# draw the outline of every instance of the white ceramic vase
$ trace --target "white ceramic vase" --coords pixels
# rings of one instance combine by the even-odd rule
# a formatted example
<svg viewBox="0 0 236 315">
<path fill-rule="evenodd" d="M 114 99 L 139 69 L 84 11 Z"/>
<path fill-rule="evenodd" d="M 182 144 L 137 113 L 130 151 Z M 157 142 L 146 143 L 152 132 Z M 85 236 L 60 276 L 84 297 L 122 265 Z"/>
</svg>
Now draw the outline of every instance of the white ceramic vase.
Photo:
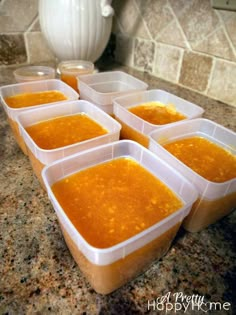
<svg viewBox="0 0 236 315">
<path fill-rule="evenodd" d="M 112 17 L 114 13 L 113 9 L 111 6 L 111 0 L 39 0 L 39 18 L 42 32 L 46 39 L 51 49 L 60 60 L 70 60 L 74 59 L 87 60 L 94 62 L 100 57 L 106 46 L 110 36 L 112 24 Z"/>
</svg>

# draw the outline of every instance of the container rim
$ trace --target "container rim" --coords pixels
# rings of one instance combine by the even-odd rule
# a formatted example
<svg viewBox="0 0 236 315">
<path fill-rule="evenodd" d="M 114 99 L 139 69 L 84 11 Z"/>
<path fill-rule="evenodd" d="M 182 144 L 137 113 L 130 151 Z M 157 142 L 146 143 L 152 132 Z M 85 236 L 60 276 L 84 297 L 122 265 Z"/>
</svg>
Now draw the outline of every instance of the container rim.
<svg viewBox="0 0 236 315">
<path fill-rule="evenodd" d="M 147 121 L 129 111 L 128 108 L 139 105 L 136 103 L 126 106 L 121 105 L 118 101 L 121 100 L 132 97 L 131 93 L 129 94 L 116 97 L 113 99 L 114 111 L 115 113 L 115 107 L 121 108 L 127 113 L 133 117 L 137 118 L 137 121 L 141 122 L 147 126 L 151 127 L 152 128 L 162 128 L 166 126 L 170 126 L 174 123 L 178 123 L 179 121 L 160 125 L 161 124 L 154 124 Z M 150 90 L 146 90 L 135 93 L 137 95 L 147 95 L 151 93 L 152 92 L 163 92 L 167 94 L 175 97 L 180 100 L 182 100 L 185 102 L 189 103 L 188 105 L 193 107 L 199 110 L 199 111 L 198 115 L 202 115 L 205 111 L 203 108 L 193 103 L 179 97 L 175 95 L 164 90 L 158 89 L 152 89 Z M 187 120 L 193 119 L 193 116 L 189 115 L 184 112 L 180 110 L 177 111 L 184 114 L 188 117 L 180 121 L 186 121 Z M 155 100 L 151 101 L 149 102 L 155 102 Z M 139 131 L 141 131 L 136 128 L 135 129 Z"/>
<path fill-rule="evenodd" d="M 28 140 L 30 141 L 32 145 L 34 145 L 36 150 L 43 153 L 50 154 L 50 155 L 60 151 L 63 150 L 77 146 L 81 143 L 85 144 L 86 143 L 90 142 L 91 140 L 99 138 L 102 139 L 112 134 L 121 130 L 121 125 L 114 119 L 112 117 L 90 102 L 85 100 L 71 100 L 67 101 L 57 102 L 58 103 L 54 106 L 60 107 L 65 105 L 66 104 L 71 104 L 75 103 L 80 104 L 87 104 L 92 105 L 94 106 L 96 111 L 100 112 L 103 115 L 113 123 L 115 127 L 115 130 L 111 132 L 111 131 L 107 129 L 107 134 L 106 134 L 89 139 L 61 147 L 53 149 L 44 149 L 38 146 L 38 145 L 29 134 L 26 130 L 21 121 L 22 118 L 29 115 L 30 113 L 35 112 L 45 111 L 46 109 L 50 107 L 50 104 L 48 104 L 43 107 L 39 108 L 35 108 L 35 107 L 28 110 L 19 114 L 16 118 L 16 120 L 20 127 L 20 133 L 21 131 L 21 127 L 27 135 Z M 86 111 L 78 111 L 77 114 L 82 113 L 87 115 L 92 119 L 99 123 L 98 121 L 93 118 L 90 114 L 85 112 Z M 73 114 L 69 113 L 71 114 L 67 114 L 64 116 L 70 116 L 74 114 L 72 113 Z M 39 121 L 34 124 L 40 123 L 40 119 Z"/>
<path fill-rule="evenodd" d="M 30 86 L 39 86 L 43 84 L 46 84 L 50 82 L 55 84 L 57 83 L 63 86 L 75 96 L 79 99 L 79 94 L 72 88 L 68 85 L 66 84 L 62 81 L 58 79 L 49 79 L 47 80 L 40 80 L 36 81 L 24 82 L 13 84 L 8 85 L 0 86 L 0 100 L 9 111 L 17 113 L 17 112 L 35 109 L 45 105 L 54 104 L 60 103 L 66 101 L 71 101 L 72 99 L 62 101 L 58 101 L 54 102 L 41 104 L 35 105 L 28 107 L 27 106 L 18 108 L 13 108 L 8 105 L 5 101 L 2 95 L 2 91 L 13 88 L 16 86 L 20 87 L 32 85 Z M 49 91 L 51 90 L 43 89 L 37 92 Z M 22 93 L 18 93 L 18 94 L 22 94 L 23 92 Z M 61 91 L 60 88 L 59 91 Z"/>
<path fill-rule="evenodd" d="M 81 83 L 85 85 L 89 90 L 95 93 L 99 96 L 107 96 L 113 98 L 117 95 L 119 94 L 126 93 L 136 93 L 137 90 L 140 90 L 138 89 L 131 89 L 126 91 L 118 92 L 120 91 L 114 92 L 99 92 L 92 88 L 90 85 L 94 83 L 89 83 L 85 80 L 91 77 L 96 77 L 108 75 L 112 75 L 114 76 L 118 74 L 119 75 L 124 76 L 128 78 L 131 78 L 134 82 L 138 82 L 138 83 L 143 85 L 143 89 L 147 89 L 148 88 L 148 84 L 141 80 L 123 71 L 106 71 L 104 72 L 99 72 L 92 74 L 86 74 L 79 77 L 79 83 L 81 86 Z M 101 82 L 99 82 L 99 84 L 104 83 L 109 83 L 117 81 L 115 78 L 111 80 L 105 80 Z M 119 80 L 119 82 L 122 82 L 122 80 Z M 106 105 L 108 104 L 103 104 Z"/>
<path fill-rule="evenodd" d="M 53 68 L 49 66 L 34 65 L 32 65 L 27 66 L 22 66 L 18 68 L 13 72 L 16 79 L 23 79 L 27 81 L 32 81 L 32 79 L 36 81 L 37 79 L 41 80 L 45 77 L 47 77 L 53 75 L 55 76 L 56 70 Z M 43 72 L 42 73 L 41 75 L 36 74 L 39 72 Z M 32 70 L 32 73 L 29 75 L 27 75 L 27 71 L 29 74 Z M 26 72 L 25 74 L 23 73 Z"/>
<path fill-rule="evenodd" d="M 170 153 L 161 145 L 153 138 L 153 135 L 164 132 L 165 130 L 169 130 L 170 128 L 171 127 L 166 125 L 161 128 L 161 130 L 159 129 L 154 130 L 149 133 L 149 140 L 156 145 L 164 150 L 166 154 L 172 158 L 182 166 L 190 173 L 195 176 L 206 184 L 206 188 L 205 191 L 209 186 L 209 185 L 213 186 L 218 187 L 225 185 L 228 185 L 235 181 L 236 181 L 236 178 L 233 178 L 227 181 L 222 182 L 220 183 L 211 181 L 206 179 L 194 171 L 189 167 Z M 209 119 L 203 118 L 197 118 L 193 120 L 196 121 L 200 121 L 198 122 L 204 121 L 208 122 L 228 132 L 236 135 L 233 131 Z M 175 123 L 175 125 L 190 124 L 192 120 L 183 120 L 185 121 L 180 121 Z M 203 193 L 199 195 L 204 195 L 204 193 Z"/>
<path fill-rule="evenodd" d="M 67 74 L 71 74 L 71 70 L 74 69 L 78 69 L 78 73 L 81 70 L 94 72 L 94 63 L 90 61 L 84 60 L 64 60 L 60 62 L 59 63 L 57 67 L 58 73 L 61 74 L 63 69 L 63 72 Z M 68 66 L 72 66 L 70 67 L 68 69 Z M 83 75 L 83 73 L 80 74 Z"/>
</svg>

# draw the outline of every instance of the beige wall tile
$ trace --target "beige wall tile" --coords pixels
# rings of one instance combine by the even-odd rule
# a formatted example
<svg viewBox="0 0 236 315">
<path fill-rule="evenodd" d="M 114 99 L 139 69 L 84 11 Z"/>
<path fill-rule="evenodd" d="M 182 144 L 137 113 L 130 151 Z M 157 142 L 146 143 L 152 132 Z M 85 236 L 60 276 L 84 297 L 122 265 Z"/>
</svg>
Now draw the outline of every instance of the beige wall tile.
<svg viewBox="0 0 236 315">
<path fill-rule="evenodd" d="M 160 77 L 169 81 L 176 82 L 178 81 L 180 65 L 181 64 L 183 51 L 182 49 L 169 46 L 168 45 L 156 44 L 156 54 L 155 59 L 154 74 Z"/>
<path fill-rule="evenodd" d="M 26 30 L 32 22 L 36 16 L 38 11 L 38 0 L 7 0 L 2 3 L 1 8 L 0 29 L 1 33 L 22 32 Z"/>
<path fill-rule="evenodd" d="M 209 86 L 207 93 L 210 97 L 217 99 L 232 105 L 236 106 L 236 79 L 235 81 L 236 75 L 236 64 L 234 63 L 227 62 L 222 60 L 216 60 L 216 62 L 213 70 L 212 79 Z"/>
<path fill-rule="evenodd" d="M 133 39 L 127 36 L 119 34 L 116 38 L 116 44 L 115 59 L 122 64 L 124 64 L 132 67 L 133 65 Z"/>
<path fill-rule="evenodd" d="M 183 30 L 190 44 L 191 45 L 203 40 L 207 36 L 216 29 L 216 27 L 220 25 L 220 21 L 214 10 L 213 10 L 211 6 L 210 1 L 206 0 L 191 0 L 188 5 L 184 9 L 178 16 L 178 19 Z"/>
<path fill-rule="evenodd" d="M 116 0 L 113 2 L 113 6 L 115 10 L 116 18 L 123 33 L 130 36 L 137 37 L 146 38 L 150 38 L 149 34 L 145 26 L 142 18 L 136 5 L 134 0 L 128 0 L 124 1 Z"/>
<path fill-rule="evenodd" d="M 30 32 L 25 35 L 28 53 L 28 58 L 30 63 L 34 63 L 43 61 L 54 60 L 55 58 L 54 54 L 52 52 L 49 48 L 46 41 L 43 36 L 41 32 Z"/>
<path fill-rule="evenodd" d="M 207 87 L 208 81 L 212 66 L 212 58 L 207 56 L 185 51 L 184 54 L 183 59 L 180 76 L 179 83 L 185 86 L 201 92 L 205 91 Z"/>
<path fill-rule="evenodd" d="M 135 39 L 134 48 L 134 66 L 138 68 L 142 69 L 146 71 L 152 72 L 153 69 L 154 59 L 155 46 L 154 42 L 147 40 Z"/>
<path fill-rule="evenodd" d="M 152 0 L 145 0 L 147 1 L 140 0 L 136 0 L 137 4 L 138 4 L 141 15 L 145 21 L 151 34 L 154 40 L 159 33 L 159 32 L 163 30 L 173 19 L 174 18 L 166 0 L 158 0 L 160 1 Z"/>
<path fill-rule="evenodd" d="M 203 52 L 212 55 L 223 58 L 224 59 L 232 60 L 236 60 L 236 57 L 231 47 L 228 39 L 223 28 L 221 27 L 213 33 L 198 44 L 196 45 L 193 44 L 192 47 L 193 47 L 195 51 Z M 236 34 L 235 36 L 235 41 L 236 39 Z M 235 34 L 236 32 L 236 28 L 235 29 Z M 236 27 L 236 23 L 235 26 Z"/>
<path fill-rule="evenodd" d="M 181 47 L 186 48 L 187 46 L 185 38 L 178 24 L 174 19 L 163 31 L 158 34 L 157 33 L 156 40 L 159 42 Z"/>
</svg>

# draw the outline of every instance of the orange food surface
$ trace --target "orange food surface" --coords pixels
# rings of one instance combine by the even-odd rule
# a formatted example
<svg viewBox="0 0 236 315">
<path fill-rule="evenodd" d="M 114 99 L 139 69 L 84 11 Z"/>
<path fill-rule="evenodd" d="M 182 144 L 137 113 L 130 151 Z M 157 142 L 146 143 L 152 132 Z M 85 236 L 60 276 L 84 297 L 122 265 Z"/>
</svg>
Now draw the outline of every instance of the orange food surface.
<svg viewBox="0 0 236 315">
<path fill-rule="evenodd" d="M 165 144 L 163 147 L 185 164 L 197 173 L 209 181 L 221 183 L 236 177 L 236 158 L 233 154 L 214 143 L 205 138 L 196 136 L 182 139 Z"/>
<path fill-rule="evenodd" d="M 49 150 L 54 149 L 90 139 L 103 135 L 109 132 L 85 113 L 79 113 L 79 114 L 60 117 L 55 118 L 32 125 L 25 128 L 28 133 L 34 141 L 40 148 Z"/>
<path fill-rule="evenodd" d="M 166 124 L 186 119 L 186 116 L 180 113 L 175 109 L 174 105 L 170 104 L 165 105 L 161 103 L 157 102 L 147 102 L 149 103 L 145 103 L 132 107 L 129 108 L 129 111 L 148 122 L 153 124 L 160 125 Z"/>
<path fill-rule="evenodd" d="M 53 184 L 52 189 L 57 199 L 72 223 L 89 244 L 98 248 L 106 248 L 117 244 L 124 241 L 160 221 L 182 207 L 183 203 L 168 187 L 133 159 L 123 157 L 111 161 L 105 162 L 78 172 L 63 179 Z"/>
<path fill-rule="evenodd" d="M 29 93 L 17 94 L 13 96 L 7 97 L 6 96 L 5 101 L 9 107 L 14 108 L 20 108 L 27 107 L 44 104 L 61 101 L 69 99 L 62 93 L 62 92 L 54 90 L 50 90 L 52 91 L 48 91 Z"/>
</svg>

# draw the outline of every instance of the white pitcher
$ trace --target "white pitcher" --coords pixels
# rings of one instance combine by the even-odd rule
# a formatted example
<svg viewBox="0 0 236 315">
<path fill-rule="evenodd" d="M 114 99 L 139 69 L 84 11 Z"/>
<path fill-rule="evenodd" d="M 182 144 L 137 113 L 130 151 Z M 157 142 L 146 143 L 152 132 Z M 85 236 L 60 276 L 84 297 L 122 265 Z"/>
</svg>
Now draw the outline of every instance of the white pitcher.
<svg viewBox="0 0 236 315">
<path fill-rule="evenodd" d="M 94 62 L 100 57 L 106 46 L 110 36 L 112 24 L 112 18 L 114 11 L 109 0 L 39 0 L 39 19 L 42 32 L 46 39 L 51 49 L 60 60 L 70 60 L 75 59 L 88 60 Z"/>
</svg>

